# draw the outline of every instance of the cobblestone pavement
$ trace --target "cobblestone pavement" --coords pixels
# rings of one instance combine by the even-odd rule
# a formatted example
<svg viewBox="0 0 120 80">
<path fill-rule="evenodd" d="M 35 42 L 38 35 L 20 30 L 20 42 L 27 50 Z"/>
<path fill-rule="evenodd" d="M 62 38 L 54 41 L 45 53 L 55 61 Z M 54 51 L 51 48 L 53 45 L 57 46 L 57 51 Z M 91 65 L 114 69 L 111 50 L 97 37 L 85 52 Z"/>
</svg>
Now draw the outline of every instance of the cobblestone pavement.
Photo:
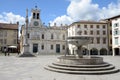
<svg viewBox="0 0 120 80">
<path fill-rule="evenodd" d="M 9 56 L 0 56 L 0 80 L 120 80 L 120 72 L 112 74 L 102 75 L 76 75 L 60 73 L 52 72 L 44 69 L 44 65 L 45 67 L 46 65 L 51 63 L 57 60 L 58 55 L 40 55 L 36 57 L 28 58 L 24 58 L 16 57 L 17 54 L 15 55 L 16 54 Z M 104 56 L 104 61 L 108 62 L 116 66 L 116 68 L 120 69 L 120 56 Z"/>
</svg>

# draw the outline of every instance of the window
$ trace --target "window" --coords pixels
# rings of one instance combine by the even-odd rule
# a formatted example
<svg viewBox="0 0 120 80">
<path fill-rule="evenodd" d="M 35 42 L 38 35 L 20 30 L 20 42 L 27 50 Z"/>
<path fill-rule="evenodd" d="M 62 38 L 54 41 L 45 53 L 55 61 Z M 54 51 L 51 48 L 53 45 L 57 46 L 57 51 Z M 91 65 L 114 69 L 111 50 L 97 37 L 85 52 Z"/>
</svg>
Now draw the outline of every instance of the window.
<svg viewBox="0 0 120 80">
<path fill-rule="evenodd" d="M 53 39 L 53 34 L 51 34 L 51 39 Z"/>
<path fill-rule="evenodd" d="M 17 31 L 14 30 L 13 37 L 17 37 Z"/>
<path fill-rule="evenodd" d="M 104 24 L 103 27 L 104 30 L 106 28 Z"/>
<path fill-rule="evenodd" d="M 103 38 L 103 44 L 106 44 L 106 38 Z"/>
<path fill-rule="evenodd" d="M 87 35 L 87 31 L 84 31 L 84 34 Z"/>
<path fill-rule="evenodd" d="M 62 46 L 63 50 L 65 50 L 65 45 Z"/>
<path fill-rule="evenodd" d="M 100 33 L 98 29 L 97 31 L 97 35 L 101 34 Z"/>
<path fill-rule="evenodd" d="M 13 41 L 13 44 L 16 44 L 17 42 L 17 40 L 15 38 Z"/>
<path fill-rule="evenodd" d="M 30 37 L 28 32 L 27 37 L 28 39 Z"/>
<path fill-rule="evenodd" d="M 53 50 L 53 45 L 51 45 L 51 50 Z"/>
<path fill-rule="evenodd" d="M 90 43 L 94 43 L 94 38 L 92 38 L 92 42 Z"/>
<path fill-rule="evenodd" d="M 35 19 L 35 13 L 33 13 L 33 19 Z"/>
<path fill-rule="evenodd" d="M 93 25 L 90 25 L 90 28 L 93 28 Z"/>
<path fill-rule="evenodd" d="M 99 25 L 95 26 L 98 28 L 99 28 Z"/>
<path fill-rule="evenodd" d="M 115 40 L 115 45 L 118 45 L 118 37 L 116 37 Z"/>
<path fill-rule="evenodd" d="M 112 35 L 112 30 L 110 30 L 110 35 Z"/>
<path fill-rule="evenodd" d="M 106 35 L 106 31 L 103 31 L 103 35 Z"/>
<path fill-rule="evenodd" d="M 118 29 L 115 29 L 114 34 L 114 35 L 118 35 L 118 31 L 119 33 Z"/>
<path fill-rule="evenodd" d="M 112 25 L 112 23 L 110 23 L 110 28 Z"/>
<path fill-rule="evenodd" d="M 112 39 L 110 39 L 110 44 L 112 44 Z"/>
<path fill-rule="evenodd" d="M 39 13 L 37 13 L 37 19 L 39 19 Z"/>
<path fill-rule="evenodd" d="M 7 37 L 7 31 L 4 32 L 4 37 Z"/>
<path fill-rule="evenodd" d="M 0 44 L 3 44 L 3 39 L 0 39 Z"/>
<path fill-rule="evenodd" d="M 77 34 L 80 35 L 81 35 L 82 31 L 78 31 Z"/>
<path fill-rule="evenodd" d="M 87 28 L 87 25 L 84 25 L 84 28 Z"/>
<path fill-rule="evenodd" d="M 119 25 L 119 23 L 115 23 L 114 26 L 114 27 L 118 27 Z"/>
<path fill-rule="evenodd" d="M 44 45 L 41 45 L 41 49 L 44 50 Z"/>
<path fill-rule="evenodd" d="M 3 37 L 3 31 L 0 31 L 0 37 Z"/>
<path fill-rule="evenodd" d="M 63 35 L 63 40 L 65 40 L 65 35 Z"/>
<path fill-rule="evenodd" d="M 95 38 L 97 39 L 97 44 L 101 43 L 100 42 L 100 38 L 99 37 Z"/>
<path fill-rule="evenodd" d="M 93 31 L 91 29 L 90 34 L 93 35 Z"/>
<path fill-rule="evenodd" d="M 42 39 L 44 39 L 44 34 L 42 34 Z"/>
<path fill-rule="evenodd" d="M 78 28 L 80 28 L 80 25 L 77 25 Z"/>
<path fill-rule="evenodd" d="M 4 39 L 4 44 L 7 44 L 7 39 Z"/>
</svg>

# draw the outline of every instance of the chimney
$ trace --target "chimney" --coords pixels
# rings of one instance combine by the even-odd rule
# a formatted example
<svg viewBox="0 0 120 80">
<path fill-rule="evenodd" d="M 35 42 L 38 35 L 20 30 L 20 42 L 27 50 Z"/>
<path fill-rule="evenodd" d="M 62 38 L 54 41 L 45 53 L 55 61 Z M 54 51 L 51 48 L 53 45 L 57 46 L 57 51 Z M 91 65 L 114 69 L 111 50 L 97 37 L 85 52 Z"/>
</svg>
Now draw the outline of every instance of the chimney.
<svg viewBox="0 0 120 80">
<path fill-rule="evenodd" d="M 61 28 L 63 25 L 64 24 L 61 24 Z"/>
<path fill-rule="evenodd" d="M 54 26 L 56 26 L 56 23 L 54 23 Z"/>
<path fill-rule="evenodd" d="M 19 22 L 17 20 L 17 25 L 19 25 Z"/>
</svg>

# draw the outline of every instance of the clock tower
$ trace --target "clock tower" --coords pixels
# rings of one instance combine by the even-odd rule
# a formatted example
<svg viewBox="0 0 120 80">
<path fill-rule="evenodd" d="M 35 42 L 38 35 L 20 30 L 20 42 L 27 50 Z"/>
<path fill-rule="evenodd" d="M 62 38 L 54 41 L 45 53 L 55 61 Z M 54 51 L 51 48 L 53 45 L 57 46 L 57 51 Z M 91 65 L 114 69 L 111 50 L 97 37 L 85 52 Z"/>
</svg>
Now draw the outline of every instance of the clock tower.
<svg viewBox="0 0 120 80">
<path fill-rule="evenodd" d="M 38 7 L 36 5 L 34 10 L 33 8 L 31 11 L 32 18 L 31 16 L 31 22 L 30 23 L 31 27 L 42 27 L 42 23 L 40 17 L 40 9 L 36 8 Z"/>
</svg>

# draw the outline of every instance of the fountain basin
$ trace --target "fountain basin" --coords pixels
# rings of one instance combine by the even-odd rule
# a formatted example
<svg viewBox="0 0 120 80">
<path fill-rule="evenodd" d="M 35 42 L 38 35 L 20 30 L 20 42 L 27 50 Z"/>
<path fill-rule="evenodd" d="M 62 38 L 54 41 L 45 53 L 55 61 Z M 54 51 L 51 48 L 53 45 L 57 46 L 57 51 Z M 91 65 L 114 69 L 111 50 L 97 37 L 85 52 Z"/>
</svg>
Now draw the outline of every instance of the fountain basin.
<svg viewBox="0 0 120 80">
<path fill-rule="evenodd" d="M 57 58 L 59 59 L 57 61 L 60 63 L 67 64 L 80 65 L 94 65 L 103 64 L 104 62 L 102 57 L 87 57 L 77 58 L 74 56 L 62 56 Z"/>
</svg>

